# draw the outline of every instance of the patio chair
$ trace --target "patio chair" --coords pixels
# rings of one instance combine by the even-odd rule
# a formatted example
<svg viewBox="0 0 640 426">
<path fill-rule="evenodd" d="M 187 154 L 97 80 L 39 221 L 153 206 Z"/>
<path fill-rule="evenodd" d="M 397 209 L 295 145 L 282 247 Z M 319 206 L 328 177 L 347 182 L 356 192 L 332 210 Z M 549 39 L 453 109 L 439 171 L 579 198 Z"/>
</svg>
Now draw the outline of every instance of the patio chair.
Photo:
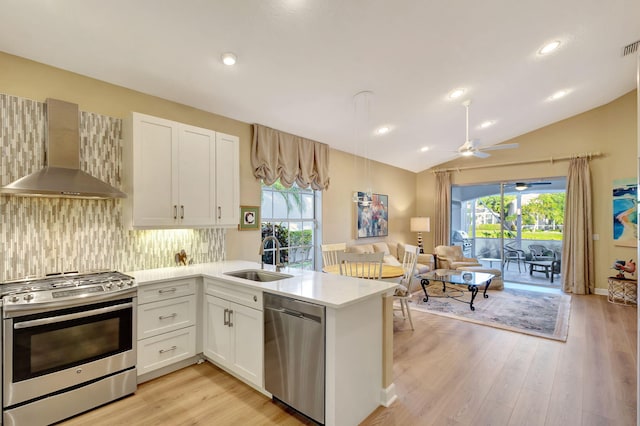
<svg viewBox="0 0 640 426">
<path fill-rule="evenodd" d="M 555 252 L 543 245 L 533 244 L 529 246 L 530 255 L 532 261 L 552 261 L 556 260 Z"/>
<path fill-rule="evenodd" d="M 525 261 L 526 256 L 524 250 L 518 249 L 505 245 L 504 248 L 503 267 L 508 270 L 508 267 L 511 262 L 515 262 L 517 264 L 519 273 L 522 272 L 521 269 L 520 264 L 526 268 Z"/>
</svg>

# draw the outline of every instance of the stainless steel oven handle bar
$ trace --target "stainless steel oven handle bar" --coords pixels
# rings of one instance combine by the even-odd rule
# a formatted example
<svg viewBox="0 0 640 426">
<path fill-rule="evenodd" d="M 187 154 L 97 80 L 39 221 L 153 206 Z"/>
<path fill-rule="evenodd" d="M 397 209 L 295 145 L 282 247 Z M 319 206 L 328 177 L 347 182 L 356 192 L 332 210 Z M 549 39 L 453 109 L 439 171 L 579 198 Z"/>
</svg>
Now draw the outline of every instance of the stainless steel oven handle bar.
<svg viewBox="0 0 640 426">
<path fill-rule="evenodd" d="M 127 302 L 129 303 L 119 304 L 114 306 L 110 306 L 92 310 L 69 314 L 62 315 L 53 317 L 14 323 L 13 329 L 22 329 L 44 325 L 81 318 L 122 310 L 133 307 L 133 302 Z"/>
</svg>

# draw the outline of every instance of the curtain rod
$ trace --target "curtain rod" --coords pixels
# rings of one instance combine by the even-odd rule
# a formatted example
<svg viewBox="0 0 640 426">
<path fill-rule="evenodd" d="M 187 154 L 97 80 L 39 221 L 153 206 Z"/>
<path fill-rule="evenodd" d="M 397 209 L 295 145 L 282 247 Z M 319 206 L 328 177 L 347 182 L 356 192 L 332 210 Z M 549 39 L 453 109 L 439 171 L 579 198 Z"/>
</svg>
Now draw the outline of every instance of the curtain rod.
<svg viewBox="0 0 640 426">
<path fill-rule="evenodd" d="M 586 153 L 576 154 L 567 156 L 557 157 L 556 158 L 552 157 L 545 159 L 530 160 L 501 163 L 471 166 L 455 167 L 443 169 L 434 169 L 431 173 L 443 172 L 468 170 L 484 168 L 503 167 L 508 166 L 532 164 L 549 162 L 550 164 L 561 161 L 566 161 L 577 158 L 586 158 L 589 160 L 596 158 L 605 156 L 606 154 L 600 152 Z"/>
</svg>

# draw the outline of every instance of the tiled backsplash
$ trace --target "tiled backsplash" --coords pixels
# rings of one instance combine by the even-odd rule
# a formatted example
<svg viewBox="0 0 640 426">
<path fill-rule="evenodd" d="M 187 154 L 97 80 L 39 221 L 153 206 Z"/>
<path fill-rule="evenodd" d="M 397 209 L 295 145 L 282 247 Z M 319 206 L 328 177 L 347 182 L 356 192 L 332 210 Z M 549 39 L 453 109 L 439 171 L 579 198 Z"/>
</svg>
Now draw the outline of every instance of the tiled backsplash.
<svg viewBox="0 0 640 426">
<path fill-rule="evenodd" d="M 124 230 L 122 223 L 121 200 L 97 200 L 0 196 L 0 281 L 64 270 L 114 269 L 124 271 L 162 267 L 174 265 L 174 254 L 183 248 L 195 264 L 225 259 L 225 229 L 142 230 L 136 231 Z M 0 185 L 5 185 L 44 166 L 46 107 L 41 102 L 0 94 Z M 123 120 L 81 111 L 80 124 L 80 162 L 82 170 L 116 187 L 121 188 L 122 143 L 121 138 Z"/>
</svg>

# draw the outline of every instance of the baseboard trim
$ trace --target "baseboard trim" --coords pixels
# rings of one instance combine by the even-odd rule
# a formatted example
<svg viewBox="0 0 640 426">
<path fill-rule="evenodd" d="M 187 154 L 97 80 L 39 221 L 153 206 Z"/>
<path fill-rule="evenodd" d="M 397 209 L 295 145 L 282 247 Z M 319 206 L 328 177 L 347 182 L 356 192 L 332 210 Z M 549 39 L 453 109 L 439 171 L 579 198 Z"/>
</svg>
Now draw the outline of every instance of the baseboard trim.
<svg viewBox="0 0 640 426">
<path fill-rule="evenodd" d="M 599 295 L 608 296 L 608 289 L 602 288 L 595 288 L 594 294 Z"/>
<path fill-rule="evenodd" d="M 385 407 L 389 407 L 397 398 L 396 388 L 394 383 L 393 383 L 386 388 L 381 390 L 381 399 L 380 403 Z"/>
</svg>

